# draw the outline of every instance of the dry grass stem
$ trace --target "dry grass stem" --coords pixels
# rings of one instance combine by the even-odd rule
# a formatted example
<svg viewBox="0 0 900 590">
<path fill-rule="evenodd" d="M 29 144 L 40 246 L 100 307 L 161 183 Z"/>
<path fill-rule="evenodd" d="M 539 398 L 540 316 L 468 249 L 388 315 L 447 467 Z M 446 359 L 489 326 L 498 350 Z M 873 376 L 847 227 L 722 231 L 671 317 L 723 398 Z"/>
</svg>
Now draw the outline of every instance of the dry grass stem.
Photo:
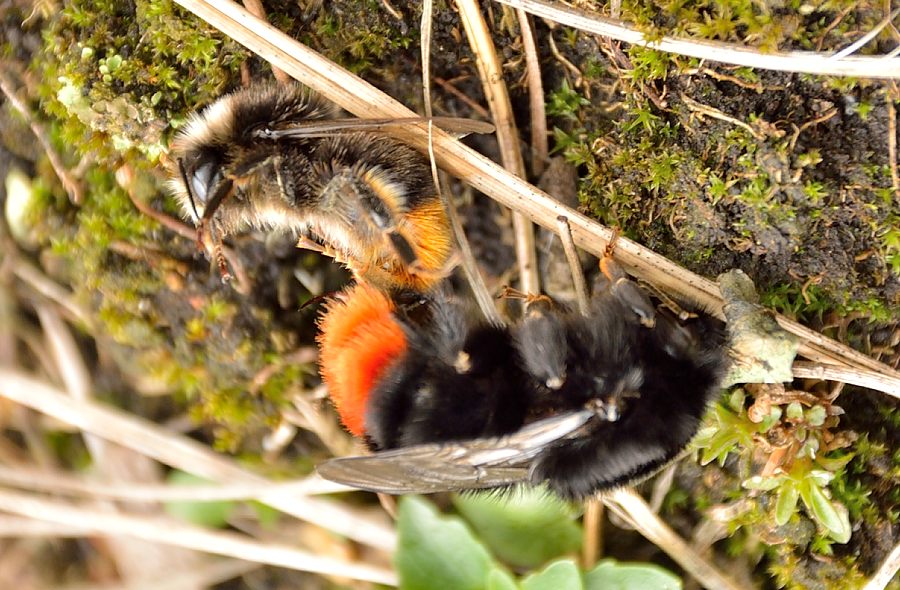
<svg viewBox="0 0 900 590">
<path fill-rule="evenodd" d="M 82 204 L 84 196 L 84 189 L 80 182 L 69 171 L 62 161 L 60 156 L 52 145 L 48 136 L 42 125 L 35 119 L 27 105 L 18 98 L 10 80 L 5 72 L 0 71 L 0 89 L 13 108 L 25 119 L 47 156 L 48 160 L 67 193 L 71 202 L 75 204 Z"/>
<path fill-rule="evenodd" d="M 474 258 L 468 238 L 462 226 L 456 206 L 451 196 L 445 195 L 435 159 L 433 145 L 433 124 L 428 124 L 428 153 L 434 185 L 445 207 L 458 248 L 459 255 L 464 274 L 471 289 L 476 302 L 487 320 L 496 325 L 502 325 L 503 321 L 498 313 L 483 277 Z M 423 12 L 420 24 L 421 36 L 421 54 L 423 73 L 423 94 L 426 116 L 431 119 L 432 115 L 430 65 L 430 53 L 433 3 L 429 0 L 423 3 Z"/>
<path fill-rule="evenodd" d="M 95 534 L 126 536 L 162 544 L 222 555 L 296 570 L 392 585 L 397 583 L 395 573 L 385 569 L 315 554 L 282 544 L 262 542 L 235 533 L 206 529 L 164 517 L 158 514 L 147 516 L 110 512 L 88 506 L 71 504 L 46 499 L 32 495 L 0 490 L 0 510 L 44 521 L 54 522 L 69 527 L 83 527 Z"/>
<path fill-rule="evenodd" d="M 539 17 L 594 34 L 659 50 L 712 61 L 756 68 L 802 73 L 895 79 L 900 77 L 900 60 L 887 57 L 856 56 L 840 57 L 835 54 L 801 51 L 766 53 L 751 47 L 712 41 L 683 39 L 667 36 L 657 41 L 646 41 L 643 33 L 634 26 L 545 0 L 494 0 L 500 3 L 519 8 Z"/>
<path fill-rule="evenodd" d="M 0 465 L 0 481 L 6 486 L 67 496 L 128 501 L 154 502 L 189 501 L 203 502 L 210 501 L 268 500 L 279 499 L 287 501 L 295 497 L 342 492 L 349 489 L 345 486 L 324 480 L 315 474 L 299 480 L 253 484 L 199 485 L 173 485 L 128 483 L 106 480 L 88 480 L 60 473 L 23 467 L 14 468 Z"/>
<path fill-rule="evenodd" d="M 604 506 L 601 501 L 595 498 L 585 502 L 583 523 L 582 568 L 586 570 L 592 569 L 596 565 L 597 559 L 603 555 L 603 526 Z"/>
<path fill-rule="evenodd" d="M 482 16 L 477 0 L 458 0 L 457 5 L 471 48 L 474 54 L 477 68 L 496 130 L 497 139 L 504 168 L 519 178 L 526 178 L 524 163 L 519 145 L 519 136 L 506 86 L 504 82 L 502 68 L 489 30 Z M 513 208 L 513 226 L 521 290 L 531 293 L 540 292 L 534 236 L 534 229 L 531 221 Z"/>
<path fill-rule="evenodd" d="M 422 5 L 422 14 L 420 22 L 420 40 L 421 56 L 423 100 L 425 115 L 429 119 L 433 117 L 431 90 L 431 76 L 430 59 L 432 28 L 433 4 L 432 0 L 425 0 Z"/>
<path fill-rule="evenodd" d="M 433 79 L 439 86 L 465 104 L 480 116 L 486 119 L 490 119 L 490 113 L 481 105 L 458 89 L 451 81 L 438 77 L 434 77 Z"/>
<path fill-rule="evenodd" d="M 177 0 L 180 4 L 265 59 L 273 62 L 297 79 L 350 112 L 368 117 L 408 118 L 416 115 L 401 104 L 327 59 L 253 16 L 231 2 L 203 0 Z M 503 204 L 521 212 L 540 225 L 555 230 L 557 216 L 563 215 L 568 218 L 576 245 L 597 256 L 601 256 L 612 231 L 595 221 L 559 203 L 551 196 L 513 175 L 439 129 L 434 129 L 433 138 L 436 162 L 454 175 Z M 723 303 L 716 284 L 684 269 L 652 251 L 626 238 L 618 238 L 615 258 L 631 273 L 678 297 L 693 301 L 720 317 Z M 776 319 L 783 328 L 801 338 L 800 353 L 813 361 L 882 374 L 892 379 L 900 378 L 900 372 L 779 314 Z M 429 141 L 428 129 L 408 125 L 394 135 L 426 153 Z"/>
<path fill-rule="evenodd" d="M 893 549 L 874 575 L 863 588 L 863 590 L 884 590 L 892 582 L 900 569 L 900 543 L 893 548 Z"/>
<path fill-rule="evenodd" d="M 273 482 L 237 466 L 233 461 L 186 437 L 170 432 L 155 424 L 112 407 L 88 401 L 75 400 L 49 385 L 17 371 L 0 368 L 0 395 L 18 403 L 75 426 L 86 432 L 91 432 L 178 469 L 217 481 L 244 484 L 265 485 Z M 391 552 L 396 542 L 395 531 L 383 523 L 340 503 L 304 497 L 270 498 L 265 503 L 292 516 L 376 548 Z"/>
<path fill-rule="evenodd" d="M 540 69 L 539 56 L 530 20 L 526 12 L 517 8 L 516 13 L 521 34 L 526 67 L 526 78 L 529 95 L 529 99 L 531 138 L 531 172 L 534 178 L 539 178 L 544 171 L 545 165 L 549 158 L 549 150 L 545 108 L 545 98 Z"/>
<path fill-rule="evenodd" d="M 665 552 L 687 572 L 699 581 L 703 587 L 712 590 L 740 590 L 741 586 L 724 574 L 695 551 L 657 516 L 640 496 L 629 487 L 608 493 L 602 497 L 604 504 L 641 534 Z"/>
<path fill-rule="evenodd" d="M 42 538 L 46 537 L 61 538 L 85 537 L 91 534 L 91 530 L 87 527 L 75 525 L 70 526 L 52 522 L 43 521 L 15 515 L 0 514 L 0 539 L 9 538 Z"/>
<path fill-rule="evenodd" d="M 896 83 L 892 83 L 891 87 L 886 94 L 886 98 L 888 113 L 888 145 L 889 161 L 893 188 L 896 200 L 900 203 L 900 174 L 898 174 L 897 133 L 897 122 L 895 102 L 900 98 L 900 92 Z"/>
<path fill-rule="evenodd" d="M 182 565 L 174 566 L 169 570 L 157 571 L 154 576 L 115 583 L 93 584 L 74 584 L 59 587 L 55 590 L 146 590 L 171 589 L 202 589 L 209 588 L 247 574 L 260 568 L 262 564 L 237 559 L 223 558 L 208 559 L 200 565 L 187 568 Z"/>
<path fill-rule="evenodd" d="M 244 7 L 252 14 L 262 20 L 266 20 L 266 12 L 261 0 L 242 0 Z M 275 66 L 272 66 L 272 73 L 275 79 L 280 83 L 287 83 L 292 80 L 290 76 L 282 70 Z"/>
<path fill-rule="evenodd" d="M 839 59 L 853 54 L 877 36 L 885 27 L 889 25 L 892 21 L 900 12 L 900 7 L 888 15 L 870 31 L 864 35 L 858 40 L 842 50 L 839 51 L 832 56 L 832 59 Z"/>
<path fill-rule="evenodd" d="M 749 132 L 753 137 L 759 141 L 765 140 L 765 136 L 746 123 L 728 115 L 719 110 L 692 99 L 681 92 L 680 97 L 684 103 L 693 113 L 697 113 L 700 117 L 707 116 L 733 124 L 742 128 Z"/>
<path fill-rule="evenodd" d="M 16 257 L 11 262 L 13 273 L 21 280 L 40 294 L 58 305 L 73 319 L 90 330 L 93 325 L 93 321 L 90 313 L 75 301 L 71 293 L 48 277 L 26 260 Z"/>
<path fill-rule="evenodd" d="M 841 382 L 880 391 L 896 398 L 900 399 L 900 378 L 868 371 L 845 367 L 801 361 L 795 361 L 792 368 L 793 375 L 797 378 L 807 378 Z"/>
<path fill-rule="evenodd" d="M 566 217 L 560 216 L 558 219 L 558 226 L 557 230 L 562 244 L 569 268 L 575 290 L 576 298 L 580 313 L 586 316 L 589 315 L 590 309 L 589 296 L 584 275 L 572 236 L 570 227 Z"/>
</svg>

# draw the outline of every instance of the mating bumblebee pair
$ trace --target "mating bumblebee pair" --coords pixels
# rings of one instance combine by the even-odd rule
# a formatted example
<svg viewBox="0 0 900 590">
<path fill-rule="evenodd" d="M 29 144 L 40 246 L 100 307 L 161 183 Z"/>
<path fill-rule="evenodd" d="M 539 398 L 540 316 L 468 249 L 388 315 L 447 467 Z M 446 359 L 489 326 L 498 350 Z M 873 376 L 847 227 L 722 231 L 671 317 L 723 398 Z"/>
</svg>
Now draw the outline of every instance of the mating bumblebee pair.
<svg viewBox="0 0 900 590">
<path fill-rule="evenodd" d="M 249 227 L 296 233 L 302 244 L 328 253 L 348 265 L 358 281 L 327 304 L 319 336 L 321 372 L 344 424 L 353 434 L 364 438 L 375 455 L 332 460 L 318 469 L 324 477 L 363 489 L 396 493 L 505 487 L 521 482 L 544 483 L 564 497 L 579 498 L 645 477 L 676 456 L 692 438 L 726 368 L 723 326 L 703 313 L 683 321 L 666 309 L 654 307 L 647 294 L 622 273 L 609 256 L 595 286 L 586 315 L 543 297 L 529 297 L 524 320 L 509 328 L 477 321 L 447 293 L 440 280 L 451 256 L 450 232 L 425 159 L 409 147 L 359 126 L 330 119 L 331 109 L 297 86 L 259 86 L 222 98 L 195 117 L 173 143 L 172 154 L 178 165 L 172 185 L 184 208 L 216 247 L 223 234 Z"/>
</svg>

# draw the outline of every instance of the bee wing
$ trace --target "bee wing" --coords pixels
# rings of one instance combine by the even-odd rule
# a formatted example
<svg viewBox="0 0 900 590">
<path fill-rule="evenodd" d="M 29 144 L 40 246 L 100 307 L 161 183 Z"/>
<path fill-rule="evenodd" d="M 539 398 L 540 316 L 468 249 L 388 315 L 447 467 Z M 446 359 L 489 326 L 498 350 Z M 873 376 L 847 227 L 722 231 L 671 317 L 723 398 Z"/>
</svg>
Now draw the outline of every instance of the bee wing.
<svg viewBox="0 0 900 590">
<path fill-rule="evenodd" d="M 475 439 L 453 443 L 420 445 L 376 453 L 368 456 L 348 457 L 330 460 L 316 467 L 319 475 L 328 480 L 368 491 L 393 494 L 416 493 L 430 493 L 499 487 L 529 481 L 531 461 L 550 444 L 576 435 L 584 425 L 597 414 L 592 409 L 562 414 L 530 424 L 512 434 L 501 437 Z"/>
<path fill-rule="evenodd" d="M 432 123 L 445 131 L 460 137 L 473 133 L 483 134 L 494 132 L 494 126 L 489 123 L 470 119 L 450 117 L 412 117 L 408 118 L 385 118 L 359 119 L 353 118 L 314 120 L 297 123 L 292 123 L 288 126 L 277 128 L 266 127 L 259 129 L 254 133 L 257 137 L 266 139 L 307 138 L 316 138 L 332 136 L 337 134 L 352 133 L 364 131 L 384 131 L 405 126 Z"/>
</svg>

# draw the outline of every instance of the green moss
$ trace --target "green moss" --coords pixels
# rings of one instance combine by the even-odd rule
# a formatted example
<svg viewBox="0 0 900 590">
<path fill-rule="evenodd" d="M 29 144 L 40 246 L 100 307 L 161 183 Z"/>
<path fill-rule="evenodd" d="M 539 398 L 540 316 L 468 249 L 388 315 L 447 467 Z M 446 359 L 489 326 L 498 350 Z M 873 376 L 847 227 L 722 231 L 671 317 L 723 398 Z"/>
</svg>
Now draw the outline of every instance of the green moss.
<svg viewBox="0 0 900 590">
<path fill-rule="evenodd" d="M 42 90 L 45 110 L 63 123 L 59 135 L 64 144 L 115 161 L 123 151 L 134 149 L 155 160 L 162 152 L 170 119 L 173 114 L 184 112 L 186 104 L 195 105 L 220 94 L 232 78 L 246 55 L 239 46 L 178 8 L 170 0 L 137 0 L 132 3 L 109 3 L 98 0 L 67 2 L 45 30 L 45 51 L 34 65 L 44 81 Z"/>
</svg>

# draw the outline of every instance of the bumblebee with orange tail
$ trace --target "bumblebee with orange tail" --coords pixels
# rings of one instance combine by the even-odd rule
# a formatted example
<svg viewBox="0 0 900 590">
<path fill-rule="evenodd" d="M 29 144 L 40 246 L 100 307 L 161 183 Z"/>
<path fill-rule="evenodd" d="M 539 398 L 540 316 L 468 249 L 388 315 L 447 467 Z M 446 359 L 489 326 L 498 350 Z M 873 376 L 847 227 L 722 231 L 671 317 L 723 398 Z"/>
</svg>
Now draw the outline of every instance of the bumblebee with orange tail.
<svg viewBox="0 0 900 590">
<path fill-rule="evenodd" d="M 319 473 L 327 479 L 366 490 L 390 493 L 421 493 L 507 487 L 523 483 L 546 484 L 564 498 L 580 498 L 643 479 L 676 457 L 693 437 L 726 369 L 724 325 L 712 317 L 697 313 L 683 321 L 667 309 L 654 307 L 648 294 L 628 279 L 608 257 L 585 316 L 543 298 L 534 298 L 523 321 L 509 329 L 472 322 L 461 306 L 440 291 L 398 302 L 368 287 L 357 286 L 330 303 L 321 322 L 321 369 L 345 426 L 366 440 L 374 455 L 334 459 L 319 466 Z"/>
<path fill-rule="evenodd" d="M 444 209 L 434 187 L 428 161 L 412 148 L 377 132 L 393 125 L 412 124 L 406 120 L 334 119 L 334 109 L 300 85 L 258 85 L 225 96 L 193 116 L 172 142 L 170 154 L 173 169 L 170 187 L 185 212 L 218 250 L 222 236 L 247 228 L 290 232 L 298 237 L 298 245 L 321 251 L 346 264 L 357 278 L 384 289 L 408 288 L 425 293 L 445 275 L 453 243 Z M 483 132 L 493 127 L 476 121 L 440 119 L 442 126 L 455 125 L 460 132 Z"/>
</svg>

